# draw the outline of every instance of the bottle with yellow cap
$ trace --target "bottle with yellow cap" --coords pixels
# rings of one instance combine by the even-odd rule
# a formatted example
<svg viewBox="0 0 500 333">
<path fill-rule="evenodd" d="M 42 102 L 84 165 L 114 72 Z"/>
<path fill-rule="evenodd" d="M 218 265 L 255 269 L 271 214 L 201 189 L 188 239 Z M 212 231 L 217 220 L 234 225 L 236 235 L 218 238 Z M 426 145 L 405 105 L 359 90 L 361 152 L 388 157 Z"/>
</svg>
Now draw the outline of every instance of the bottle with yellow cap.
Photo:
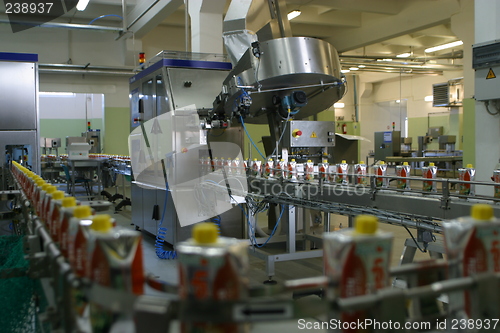
<svg viewBox="0 0 500 333">
<path fill-rule="evenodd" d="M 66 197 L 61 200 L 61 204 L 59 221 L 53 220 L 54 226 L 53 224 L 54 231 L 57 235 L 59 243 L 60 250 L 63 256 L 67 258 L 68 254 L 69 247 L 68 240 L 70 219 L 71 219 L 73 215 L 73 210 L 77 207 L 77 202 L 75 197 Z"/>
<path fill-rule="evenodd" d="M 232 160 L 231 167 L 232 171 L 230 172 L 234 175 L 239 175 L 237 176 L 244 174 L 244 172 L 239 157 L 236 157 L 236 158 Z"/>
<path fill-rule="evenodd" d="M 56 233 L 54 229 L 55 225 L 54 221 L 59 221 L 59 214 L 62 203 L 62 200 L 65 196 L 65 192 L 61 191 L 56 191 L 51 194 L 51 199 L 50 204 L 47 215 L 46 222 L 47 229 L 53 240 L 57 242 L 58 238 L 55 237 Z"/>
<path fill-rule="evenodd" d="M 403 162 L 403 165 L 397 165 L 396 168 L 396 175 L 397 177 L 408 178 L 410 175 L 411 168 L 408 162 Z M 399 189 L 403 189 L 410 190 L 410 179 L 398 179 L 397 182 L 397 188 Z"/>
<path fill-rule="evenodd" d="M 450 273 L 450 278 L 473 276 L 480 273 L 487 272 L 500 272 L 500 220 L 494 217 L 492 206 L 485 204 L 476 204 L 471 207 L 471 215 L 447 222 L 443 223 L 444 238 Z M 474 312 L 477 307 L 477 300 L 472 295 L 467 292 L 460 292 L 450 295 L 450 305 L 452 305 L 457 309 L 463 308 L 470 317 L 478 318 Z"/>
<path fill-rule="evenodd" d="M 363 185 L 367 185 L 368 183 L 367 176 L 366 178 L 367 172 L 367 167 L 364 161 L 360 161 L 359 163 L 354 165 L 354 174 L 356 175 L 354 180 L 355 184 Z"/>
<path fill-rule="evenodd" d="M 347 164 L 346 160 L 342 160 L 341 163 L 336 164 L 336 183 L 346 185 L 349 183 L 348 178 L 349 165 Z"/>
<path fill-rule="evenodd" d="M 255 157 L 251 163 L 250 170 L 252 176 L 256 177 L 260 177 L 261 173 L 261 167 L 262 161 L 261 161 L 256 158 Z"/>
<path fill-rule="evenodd" d="M 314 162 L 313 164 L 312 160 L 307 160 L 307 161 L 304 165 L 304 180 L 306 181 L 310 181 L 314 180 Z"/>
<path fill-rule="evenodd" d="M 431 162 L 428 166 L 426 166 L 422 167 L 422 178 L 432 179 L 436 179 L 437 173 L 437 166 L 435 166 L 435 164 Z M 437 192 L 437 183 L 434 181 L 423 181 L 423 190 L 426 191 L 433 192 Z"/>
<path fill-rule="evenodd" d="M 179 279 L 179 297 L 184 300 L 190 299 L 214 302 L 215 307 L 217 301 L 232 301 L 246 299 L 248 295 L 248 247 L 243 241 L 232 238 L 219 237 L 217 226 L 212 223 L 199 223 L 193 226 L 192 233 L 193 238 L 177 244 Z M 181 332 L 185 333 L 192 332 L 246 332 L 246 326 L 233 323 L 181 322 Z"/>
<path fill-rule="evenodd" d="M 48 191 L 51 191 L 56 192 L 54 191 L 58 189 L 53 189 L 53 185 L 49 183 L 45 183 L 40 187 L 36 207 L 36 212 L 39 217 L 43 222 L 43 218 L 44 210 L 43 212 L 44 205 Z"/>
<path fill-rule="evenodd" d="M 40 193 L 42 189 L 42 186 L 46 185 L 46 182 L 38 176 L 37 175 L 34 179 L 34 183 L 32 185 L 30 192 L 30 200 L 32 204 L 32 207 L 36 210 L 38 207 L 38 202 L 40 198 Z"/>
<path fill-rule="evenodd" d="M 51 202 L 52 198 L 52 195 L 57 191 L 57 187 L 52 185 L 47 188 L 47 189 L 44 197 L 41 204 L 41 212 L 40 216 L 41 216 L 43 222 L 47 223 L 48 216 Z"/>
<path fill-rule="evenodd" d="M 85 267 L 81 266 L 81 265 L 77 267 L 76 261 L 77 263 L 76 254 L 77 244 L 75 243 L 76 237 L 81 228 L 88 228 L 92 223 L 92 217 L 93 213 L 91 207 L 86 205 L 82 205 L 74 208 L 72 216 L 69 221 L 68 230 L 67 242 L 68 246 L 68 261 L 73 268 L 77 275 L 81 276 L 85 276 Z M 80 258 L 79 257 L 80 264 L 84 259 Z M 78 254 L 81 256 L 81 253 Z"/>
<path fill-rule="evenodd" d="M 323 234 L 323 241 L 325 273 L 337 287 L 333 290 L 329 290 L 327 294 L 330 299 L 337 298 L 346 298 L 373 293 L 377 290 L 389 286 L 389 269 L 393 236 L 389 233 L 378 230 L 378 220 L 375 216 L 360 215 L 355 218 L 354 227 Z M 339 319 L 343 322 L 354 322 L 366 319 L 366 314 L 363 310 L 339 313 L 332 313 L 333 318 Z"/>
<path fill-rule="evenodd" d="M 462 181 L 474 181 L 475 179 L 475 175 L 476 171 L 472 164 L 467 164 L 465 168 L 459 168 L 458 170 L 459 176 L 459 180 Z M 458 186 L 458 193 L 462 195 L 474 195 L 475 186 L 472 184 L 463 183 L 459 183 Z"/>
<path fill-rule="evenodd" d="M 296 181 L 298 180 L 297 163 L 295 159 L 291 159 L 288 163 L 287 168 L 287 179 L 289 179 L 291 181 Z"/>
<path fill-rule="evenodd" d="M 323 182 L 324 183 L 328 183 L 329 181 L 328 173 L 329 171 L 329 164 L 327 159 L 323 159 L 321 163 L 319 163 L 318 168 L 318 170 L 319 180 Z"/>
<path fill-rule="evenodd" d="M 88 274 L 92 282 L 102 286 L 138 295 L 143 294 L 145 280 L 144 275 L 142 241 L 141 233 L 128 229 L 113 226 L 112 218 L 108 215 L 99 215 L 94 217 L 88 231 L 92 238 L 92 241 L 88 243 L 89 259 L 90 257 Z M 112 328 L 117 322 L 127 320 L 126 314 L 113 313 L 103 308 L 90 300 L 90 319 L 93 333 L 102 333 L 112 331 Z"/>
<path fill-rule="evenodd" d="M 379 161 L 378 163 L 373 166 L 374 170 L 374 174 L 377 176 L 387 176 L 387 166 L 384 161 Z M 389 183 L 388 178 L 380 177 L 376 177 L 375 182 L 377 187 L 387 188 Z"/>
</svg>

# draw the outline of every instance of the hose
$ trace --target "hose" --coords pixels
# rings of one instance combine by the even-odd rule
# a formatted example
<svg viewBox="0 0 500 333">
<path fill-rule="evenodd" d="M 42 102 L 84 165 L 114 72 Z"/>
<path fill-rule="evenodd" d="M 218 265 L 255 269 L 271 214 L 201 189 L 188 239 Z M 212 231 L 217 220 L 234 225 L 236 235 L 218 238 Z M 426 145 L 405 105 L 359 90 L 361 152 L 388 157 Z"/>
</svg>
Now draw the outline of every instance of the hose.
<svg viewBox="0 0 500 333">
<path fill-rule="evenodd" d="M 176 259 L 177 255 L 176 250 L 164 250 L 165 237 L 168 229 L 166 227 L 162 227 L 165 215 L 167 205 L 169 189 L 168 184 L 166 184 L 166 192 L 163 209 L 162 216 L 158 227 L 158 231 L 156 237 L 155 245 L 155 249 L 156 254 L 159 259 L 164 259 L 168 260 L 172 259 Z"/>
</svg>

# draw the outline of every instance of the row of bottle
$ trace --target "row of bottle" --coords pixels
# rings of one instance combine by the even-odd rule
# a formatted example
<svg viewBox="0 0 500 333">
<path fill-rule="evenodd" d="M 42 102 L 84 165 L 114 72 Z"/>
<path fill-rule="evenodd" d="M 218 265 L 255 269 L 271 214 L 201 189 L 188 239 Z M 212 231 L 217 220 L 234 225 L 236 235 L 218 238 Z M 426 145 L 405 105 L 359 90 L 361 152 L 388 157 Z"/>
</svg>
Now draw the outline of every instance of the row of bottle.
<svg viewBox="0 0 500 333">
<path fill-rule="evenodd" d="M 334 232 L 323 234 L 324 258 L 324 271 L 336 287 L 328 289 L 327 297 L 330 299 L 354 297 L 373 293 L 390 285 L 390 267 L 393 237 L 390 233 L 378 230 L 378 219 L 373 216 L 361 215 L 356 217 L 354 227 Z M 185 299 L 196 299 L 202 301 L 233 301 L 242 300 L 248 297 L 248 252 L 244 242 L 218 236 L 216 225 L 209 223 L 202 223 L 193 228 L 194 238 L 182 243 L 178 246 L 181 273 L 180 278 L 181 297 Z M 447 266 L 450 278 L 459 278 L 485 272 L 500 272 L 500 249 L 496 245 L 500 240 L 500 220 L 494 218 L 492 206 L 487 205 L 474 205 L 471 211 L 471 216 L 443 223 L 444 236 L 446 253 L 449 259 Z M 206 331 L 225 328 L 229 331 L 238 332 L 243 330 L 240 324 L 183 323 L 190 330 Z M 470 305 L 474 302 L 467 291 L 453 293 L 454 307 L 460 306 L 471 319 L 478 315 Z M 329 317 L 338 319 L 342 322 L 355 322 L 364 321 L 368 315 L 365 310 L 340 313 L 329 313 Z M 417 285 L 423 285 L 430 282 L 431 276 L 424 273 L 426 269 L 434 269 L 427 261 L 422 268 L 423 274 L 417 274 Z M 423 311 L 428 310 L 435 302 L 435 312 L 439 312 L 439 305 L 434 297 L 428 302 L 420 302 Z"/>
<path fill-rule="evenodd" d="M 239 157 L 235 159 L 212 158 L 200 158 L 201 171 L 202 175 L 206 175 L 212 172 L 218 172 L 223 170 L 228 175 L 246 175 L 256 177 L 283 179 L 295 181 L 299 180 L 310 181 L 316 179 L 320 179 L 325 183 L 332 183 L 349 184 L 349 166 L 345 160 L 337 164 L 331 166 L 326 158 L 316 166 L 310 159 L 305 163 L 297 163 L 295 159 L 291 159 L 288 163 L 283 159 L 276 161 L 270 158 L 264 164 L 258 159 L 240 161 Z M 354 184 L 367 184 L 367 168 L 363 161 L 358 164 L 354 165 L 355 180 Z"/>
<path fill-rule="evenodd" d="M 71 266 L 76 276 L 89 279 L 93 282 L 107 287 L 137 294 L 142 294 L 144 286 L 144 277 L 142 247 L 142 238 L 139 232 L 117 227 L 110 215 L 95 215 L 90 206 L 80 205 L 74 197 L 66 196 L 64 192 L 47 183 L 40 177 L 13 161 L 12 168 L 12 173 L 18 184 L 30 202 L 34 213 L 41 220 L 54 242 L 58 245 L 61 252 Z M 90 311 L 90 320 L 94 333 L 101 332 L 108 332 L 116 319 L 112 313 L 102 308 L 97 304 L 86 302 L 82 290 L 74 289 L 71 294 L 74 318 L 81 318 L 88 306 Z"/>
<path fill-rule="evenodd" d="M 269 158 L 264 164 L 257 159 L 249 160 L 216 158 L 212 159 L 207 157 L 200 159 L 202 175 L 223 170 L 229 175 L 247 175 L 255 177 L 286 179 L 293 181 L 301 180 L 305 181 L 320 180 L 324 183 L 351 184 L 357 184 L 368 185 L 367 168 L 363 161 L 352 166 L 351 182 L 349 181 L 350 167 L 345 161 L 331 166 L 326 159 L 316 166 L 310 159 L 305 163 L 297 163 L 294 158 L 287 162 L 282 159 L 276 162 Z M 400 165 L 396 166 L 396 174 L 398 178 L 396 188 L 410 190 L 410 179 L 402 179 L 410 177 L 411 168 L 407 161 Z M 471 163 L 464 168 L 458 168 L 459 181 L 474 181 L 476 172 Z M 428 166 L 422 166 L 422 178 L 436 179 L 438 168 L 432 161 Z M 463 195 L 474 195 L 474 185 L 467 183 L 458 183 L 458 194 Z M 387 176 L 387 166 L 383 160 L 373 166 L 374 175 Z M 437 192 L 437 182 L 430 180 L 423 182 L 422 191 Z M 389 187 L 389 178 L 375 177 L 376 186 L 385 188 Z M 500 170 L 495 170 L 492 178 L 495 182 L 500 183 Z M 500 199 L 500 186 L 495 186 L 495 197 Z"/>
</svg>

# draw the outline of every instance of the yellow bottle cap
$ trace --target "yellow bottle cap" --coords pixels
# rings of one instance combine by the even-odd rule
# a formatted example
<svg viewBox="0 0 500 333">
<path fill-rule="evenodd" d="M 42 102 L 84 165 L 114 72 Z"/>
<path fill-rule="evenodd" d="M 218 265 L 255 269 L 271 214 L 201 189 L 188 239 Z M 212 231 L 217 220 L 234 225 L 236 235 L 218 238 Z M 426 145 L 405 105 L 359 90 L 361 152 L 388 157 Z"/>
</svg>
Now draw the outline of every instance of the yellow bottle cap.
<svg viewBox="0 0 500 333">
<path fill-rule="evenodd" d="M 359 164 L 365 164 L 365 162 L 364 161 L 360 161 Z"/>
<path fill-rule="evenodd" d="M 207 222 L 203 222 L 195 225 L 192 230 L 192 235 L 195 241 L 196 242 L 202 244 L 212 244 L 216 242 L 218 237 L 218 231 L 217 226 L 213 223 Z"/>
<path fill-rule="evenodd" d="M 64 197 L 62 200 L 62 207 L 72 207 L 76 206 L 76 198 L 74 197 Z"/>
<path fill-rule="evenodd" d="M 49 187 L 53 186 L 52 185 L 48 183 L 44 183 L 41 187 L 43 191 L 47 191 Z"/>
<path fill-rule="evenodd" d="M 61 191 L 55 191 L 52 195 L 52 199 L 56 200 L 60 200 L 64 198 L 65 192 Z"/>
<path fill-rule="evenodd" d="M 311 163 L 312 161 L 311 160 L 307 160 L 307 163 Z"/>
<path fill-rule="evenodd" d="M 375 234 L 378 228 L 378 218 L 374 216 L 368 215 L 358 215 L 355 220 L 355 229 L 356 233 L 363 234 Z"/>
<path fill-rule="evenodd" d="M 295 162 L 296 160 L 295 159 L 291 159 L 291 162 Z"/>
<path fill-rule="evenodd" d="M 281 162 L 284 162 L 284 159 L 280 159 Z"/>
<path fill-rule="evenodd" d="M 73 211 L 73 216 L 80 219 L 92 215 L 92 212 L 90 206 L 83 205 L 81 206 L 77 206 Z"/>
<path fill-rule="evenodd" d="M 257 158 L 252 159 L 255 161 L 257 161 Z"/>
<path fill-rule="evenodd" d="M 473 165 L 472 164 L 468 164 L 467 163 L 466 168 L 473 168 Z"/>
<path fill-rule="evenodd" d="M 404 167 L 405 166 L 408 166 L 409 165 L 408 162 L 403 162 Z"/>
<path fill-rule="evenodd" d="M 379 164 L 381 165 L 385 165 L 385 161 L 380 161 Z"/>
<path fill-rule="evenodd" d="M 238 158 L 238 157 L 234 159 L 236 160 L 241 160 Z"/>
<path fill-rule="evenodd" d="M 274 160 L 271 158 L 269 158 L 268 161 L 272 162 Z"/>
<path fill-rule="evenodd" d="M 55 193 L 57 191 L 57 187 L 52 185 L 48 187 L 46 191 L 49 194 Z"/>
<path fill-rule="evenodd" d="M 113 225 L 112 224 L 112 219 L 110 215 L 106 214 L 100 214 L 102 215 L 97 215 L 92 218 L 92 223 L 90 227 L 92 230 L 100 232 L 107 232 L 112 229 Z"/>
<path fill-rule="evenodd" d="M 435 166 L 435 163 L 431 162 L 430 161 L 429 166 Z"/>
<path fill-rule="evenodd" d="M 328 163 L 328 160 L 327 159 L 323 159 L 322 163 L 323 162 L 324 163 Z"/>
<path fill-rule="evenodd" d="M 342 164 L 346 164 L 346 160 L 342 160 Z"/>
<path fill-rule="evenodd" d="M 472 206 L 471 211 L 471 217 L 477 220 L 489 220 L 494 216 L 493 213 L 493 209 L 490 205 L 484 204 L 477 204 Z"/>
<path fill-rule="evenodd" d="M 45 183 L 46 182 L 41 179 L 37 179 L 36 181 L 35 179 L 35 183 L 37 186 L 41 186 L 45 184 Z"/>
</svg>

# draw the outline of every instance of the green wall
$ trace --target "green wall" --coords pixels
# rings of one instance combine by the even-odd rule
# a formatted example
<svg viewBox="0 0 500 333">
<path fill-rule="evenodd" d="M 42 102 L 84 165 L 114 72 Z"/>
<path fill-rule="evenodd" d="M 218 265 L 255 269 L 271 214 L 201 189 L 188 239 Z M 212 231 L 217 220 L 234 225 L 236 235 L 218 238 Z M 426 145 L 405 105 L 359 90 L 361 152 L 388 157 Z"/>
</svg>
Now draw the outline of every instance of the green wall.
<svg viewBox="0 0 500 333">
<path fill-rule="evenodd" d="M 463 149 L 462 140 L 462 129 L 463 115 L 458 113 L 453 113 L 449 114 L 435 116 L 431 115 L 430 118 L 430 124 L 428 117 L 422 117 L 408 118 L 408 136 L 413 138 L 412 148 L 417 150 L 417 137 L 426 135 L 429 126 L 434 127 L 443 126 L 443 135 L 456 135 L 456 143 L 455 148 L 458 150 Z M 434 150 L 440 148 L 436 139 L 426 147 L 430 150 Z"/>
<path fill-rule="evenodd" d="M 129 155 L 128 148 L 128 137 L 130 133 L 130 111 L 128 107 L 105 107 L 105 118 L 104 118 L 106 130 L 106 134 L 104 148 L 104 153 L 115 155 Z"/>
<path fill-rule="evenodd" d="M 59 154 L 66 154 L 66 136 L 81 136 L 82 133 L 86 131 L 87 127 L 86 120 L 84 119 L 40 119 L 40 137 L 49 138 L 61 138 L 61 148 L 59 148 Z M 91 122 L 92 129 L 101 129 L 101 135 L 104 135 L 103 119 L 89 119 Z"/>
</svg>

